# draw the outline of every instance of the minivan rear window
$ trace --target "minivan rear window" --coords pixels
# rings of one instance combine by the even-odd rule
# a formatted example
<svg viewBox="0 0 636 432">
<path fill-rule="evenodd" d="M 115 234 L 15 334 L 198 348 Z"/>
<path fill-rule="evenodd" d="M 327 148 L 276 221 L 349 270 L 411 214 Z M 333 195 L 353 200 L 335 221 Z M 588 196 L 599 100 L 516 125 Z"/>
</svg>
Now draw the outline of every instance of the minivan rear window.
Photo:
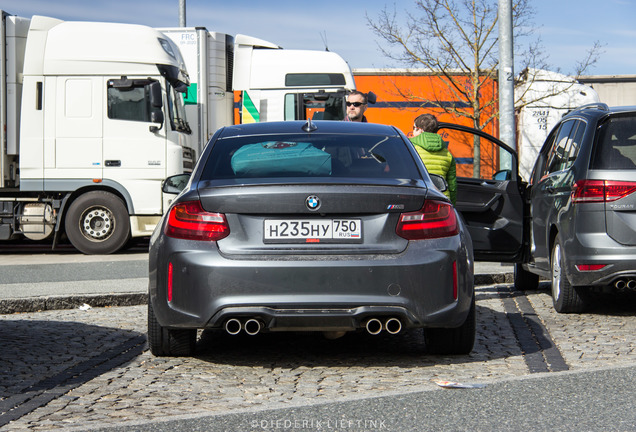
<svg viewBox="0 0 636 432">
<path fill-rule="evenodd" d="M 636 169 L 636 115 L 631 115 L 611 117 L 603 124 L 599 128 L 597 135 L 590 166 L 593 169 L 624 170 L 631 170 Z"/>
<path fill-rule="evenodd" d="M 231 179 L 235 180 L 289 177 L 302 178 L 322 178 L 326 177 L 416 179 L 421 178 L 418 168 L 404 141 L 399 136 L 355 135 L 357 136 L 322 134 L 282 135 L 273 135 L 243 136 L 220 139 L 215 143 L 204 169 L 201 180 Z"/>
</svg>

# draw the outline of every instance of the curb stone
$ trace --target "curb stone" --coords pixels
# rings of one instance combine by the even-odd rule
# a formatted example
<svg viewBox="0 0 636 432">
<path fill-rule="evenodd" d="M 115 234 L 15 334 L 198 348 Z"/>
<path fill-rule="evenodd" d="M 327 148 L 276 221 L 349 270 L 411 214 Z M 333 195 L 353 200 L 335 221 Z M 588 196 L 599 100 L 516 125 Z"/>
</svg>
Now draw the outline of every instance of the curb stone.
<svg viewBox="0 0 636 432">
<path fill-rule="evenodd" d="M 0 314 L 7 314 L 36 312 L 52 310 L 75 309 L 84 304 L 88 304 L 92 307 L 106 307 L 131 306 L 147 304 L 148 297 L 147 293 L 118 293 L 116 294 L 110 294 L 59 296 L 52 296 L 28 298 L 24 298 L 4 299 L 0 300 Z"/>
</svg>

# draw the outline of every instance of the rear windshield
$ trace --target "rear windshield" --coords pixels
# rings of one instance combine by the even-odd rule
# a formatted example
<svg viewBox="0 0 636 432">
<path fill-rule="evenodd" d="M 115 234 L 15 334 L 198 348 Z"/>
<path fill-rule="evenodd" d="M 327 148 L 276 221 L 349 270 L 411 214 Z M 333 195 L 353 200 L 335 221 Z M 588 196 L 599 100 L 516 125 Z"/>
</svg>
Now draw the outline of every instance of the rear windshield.
<svg viewBox="0 0 636 432">
<path fill-rule="evenodd" d="M 590 168 L 594 169 L 630 170 L 636 168 L 636 116 L 632 115 L 617 117 L 612 117 L 600 127 L 598 132 Z"/>
<path fill-rule="evenodd" d="M 221 139 L 215 143 L 204 169 L 201 180 L 238 180 L 287 177 L 304 178 L 365 178 L 420 179 L 421 175 L 406 144 L 400 137 L 388 136 L 363 136 L 314 134 L 291 135 L 273 135 L 245 136 Z"/>
</svg>

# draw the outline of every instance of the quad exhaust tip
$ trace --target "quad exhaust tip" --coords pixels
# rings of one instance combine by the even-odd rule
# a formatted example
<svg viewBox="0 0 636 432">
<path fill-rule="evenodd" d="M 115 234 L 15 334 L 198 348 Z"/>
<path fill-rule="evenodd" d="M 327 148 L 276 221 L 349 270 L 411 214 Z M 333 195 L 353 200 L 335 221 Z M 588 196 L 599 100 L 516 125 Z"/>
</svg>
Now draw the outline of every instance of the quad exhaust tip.
<svg viewBox="0 0 636 432">
<path fill-rule="evenodd" d="M 371 318 L 366 322 L 365 327 L 368 333 L 372 335 L 378 335 L 382 330 L 386 330 L 390 334 L 397 334 L 401 331 L 402 327 L 401 321 L 397 318 L 390 318 L 384 321 L 384 324 L 379 318 Z"/>
<path fill-rule="evenodd" d="M 243 330 L 249 335 L 255 335 L 259 333 L 264 327 L 261 321 L 254 318 L 248 319 L 244 322 L 242 322 L 236 318 L 229 318 L 226 322 L 224 327 L 227 333 L 231 335 L 237 335 Z"/>
<path fill-rule="evenodd" d="M 249 335 L 255 335 L 259 333 L 262 328 L 262 325 L 260 321 L 256 319 L 249 319 L 244 323 L 244 328 L 245 332 Z"/>
<path fill-rule="evenodd" d="M 232 319 L 227 320 L 225 324 L 225 329 L 227 333 L 231 335 L 235 335 L 239 333 L 242 329 L 242 324 L 239 320 L 235 318 L 230 318 Z"/>
<path fill-rule="evenodd" d="M 376 335 L 379 334 L 382 330 L 383 326 L 380 320 L 376 318 L 372 318 L 367 321 L 365 326 L 368 333 L 372 335 Z"/>
<path fill-rule="evenodd" d="M 226 332 L 231 335 L 238 335 L 243 329 L 247 335 L 256 335 L 264 328 L 264 324 L 259 319 L 253 318 L 248 319 L 243 322 L 237 318 L 230 318 L 225 323 L 224 327 Z M 371 318 L 366 321 L 365 326 L 368 333 L 372 335 L 376 335 L 380 333 L 384 330 L 388 333 L 394 335 L 399 333 L 402 329 L 402 322 L 397 318 L 392 317 L 382 321 L 378 318 Z"/>
<path fill-rule="evenodd" d="M 392 334 L 396 334 L 400 332 L 402 328 L 402 325 L 400 320 L 396 318 L 389 318 L 385 323 L 385 329 L 388 333 Z"/>
</svg>

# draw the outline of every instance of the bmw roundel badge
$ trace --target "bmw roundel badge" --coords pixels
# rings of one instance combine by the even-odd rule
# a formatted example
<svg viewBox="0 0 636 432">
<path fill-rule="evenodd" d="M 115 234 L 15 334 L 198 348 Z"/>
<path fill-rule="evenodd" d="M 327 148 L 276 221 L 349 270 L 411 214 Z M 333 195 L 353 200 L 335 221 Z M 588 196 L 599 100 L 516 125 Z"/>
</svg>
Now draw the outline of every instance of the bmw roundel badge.
<svg viewBox="0 0 636 432">
<path fill-rule="evenodd" d="M 308 209 L 314 211 L 319 209 L 321 204 L 320 199 L 316 196 L 308 196 L 305 201 L 305 203 Z"/>
</svg>

